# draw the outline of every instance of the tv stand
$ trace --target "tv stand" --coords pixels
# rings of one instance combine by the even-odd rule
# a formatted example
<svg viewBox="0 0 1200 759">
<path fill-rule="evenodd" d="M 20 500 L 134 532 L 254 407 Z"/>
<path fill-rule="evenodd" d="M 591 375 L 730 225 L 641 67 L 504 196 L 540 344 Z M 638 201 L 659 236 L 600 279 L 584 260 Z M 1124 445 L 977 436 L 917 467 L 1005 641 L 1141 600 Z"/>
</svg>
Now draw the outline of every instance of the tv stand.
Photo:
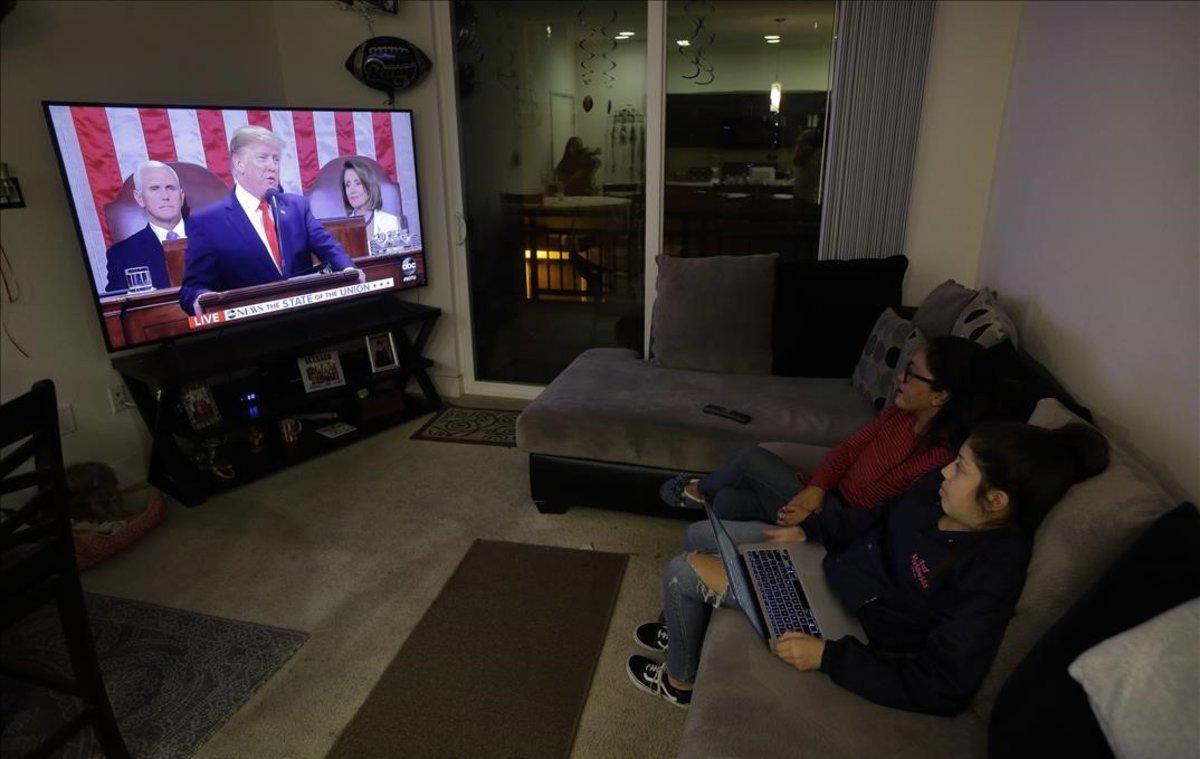
<svg viewBox="0 0 1200 759">
<path fill-rule="evenodd" d="M 393 292 L 298 311 L 286 318 L 216 329 L 167 343 L 147 352 L 115 357 L 111 364 L 123 377 L 153 440 L 147 481 L 187 506 L 197 506 L 212 496 L 331 451 L 442 407 L 441 399 L 427 371 L 433 362 L 422 355 L 441 309 L 402 301 Z M 345 380 L 344 386 L 306 393 L 296 360 L 308 354 L 338 350 Z M 195 429 L 182 404 L 184 390 L 196 384 L 209 388 L 219 410 L 220 420 Z M 363 337 L 382 332 L 391 332 L 399 366 L 388 371 L 372 372 Z M 283 441 L 280 421 L 299 418 L 302 428 L 296 441 Z M 354 426 L 354 431 L 329 439 L 316 431 L 336 421 Z M 405 387 L 414 380 L 421 394 L 408 393 Z"/>
</svg>

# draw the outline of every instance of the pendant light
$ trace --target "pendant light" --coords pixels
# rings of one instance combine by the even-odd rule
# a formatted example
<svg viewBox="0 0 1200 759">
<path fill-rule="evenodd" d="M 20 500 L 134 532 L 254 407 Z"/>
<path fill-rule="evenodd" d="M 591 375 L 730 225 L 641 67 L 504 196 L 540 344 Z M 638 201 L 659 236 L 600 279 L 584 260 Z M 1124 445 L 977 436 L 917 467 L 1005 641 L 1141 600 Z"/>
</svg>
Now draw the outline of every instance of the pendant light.
<svg viewBox="0 0 1200 759">
<path fill-rule="evenodd" d="M 779 77 L 779 54 L 777 48 L 776 59 L 776 67 L 775 78 L 770 87 L 769 97 L 770 107 L 770 113 L 777 114 L 780 112 L 782 95 L 782 87 Z M 773 39 L 769 40 L 769 44 L 780 45 L 781 43 L 781 24 L 786 19 L 782 18 L 774 19 L 777 24 L 777 33 Z"/>
</svg>

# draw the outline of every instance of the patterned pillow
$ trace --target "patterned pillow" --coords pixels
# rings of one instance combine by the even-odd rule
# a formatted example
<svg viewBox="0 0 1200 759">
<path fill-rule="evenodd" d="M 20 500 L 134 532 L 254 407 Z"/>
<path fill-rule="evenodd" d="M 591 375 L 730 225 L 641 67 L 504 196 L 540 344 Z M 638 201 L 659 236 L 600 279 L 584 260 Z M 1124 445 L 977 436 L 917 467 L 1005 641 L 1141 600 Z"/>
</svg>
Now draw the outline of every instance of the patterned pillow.
<svg viewBox="0 0 1200 759">
<path fill-rule="evenodd" d="M 969 339 L 985 348 L 991 348 L 1008 340 L 1015 350 L 1018 346 L 1017 333 L 1014 322 L 996 301 L 996 292 L 984 288 L 965 307 L 952 328 L 950 335 Z"/>
<path fill-rule="evenodd" d="M 899 363 L 900 356 L 906 341 L 914 328 L 911 322 L 898 316 L 893 309 L 888 308 L 878 318 L 867 340 L 851 379 L 853 386 L 863 392 L 877 410 L 882 410 L 892 392 L 895 371 Z"/>
<path fill-rule="evenodd" d="M 886 402 L 889 406 L 894 404 L 896 395 L 902 382 L 904 369 L 920 349 L 928 344 L 928 339 L 919 327 L 913 326 L 901 350 L 895 369 L 891 393 Z"/>
</svg>

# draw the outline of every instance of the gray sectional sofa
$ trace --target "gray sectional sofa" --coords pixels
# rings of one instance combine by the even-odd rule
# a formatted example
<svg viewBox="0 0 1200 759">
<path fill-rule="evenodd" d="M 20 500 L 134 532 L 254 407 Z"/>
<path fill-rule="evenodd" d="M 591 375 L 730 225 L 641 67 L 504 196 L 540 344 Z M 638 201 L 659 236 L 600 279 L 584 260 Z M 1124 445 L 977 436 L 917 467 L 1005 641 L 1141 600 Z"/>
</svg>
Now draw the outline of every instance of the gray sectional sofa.
<svg viewBox="0 0 1200 759">
<path fill-rule="evenodd" d="M 602 348 L 584 352 L 517 418 L 517 447 L 529 454 L 531 498 L 541 511 L 555 514 L 574 504 L 678 516 L 658 502 L 658 485 L 679 470 L 710 472 L 740 448 L 769 439 L 829 447 L 875 416 L 871 401 L 847 381 L 872 324 L 884 309 L 900 307 L 901 284 L 907 261 L 902 257 L 873 261 L 778 264 L 772 257 L 752 263 L 752 281 L 740 292 L 729 283 L 740 261 L 703 259 L 685 262 L 682 268 L 707 267 L 708 289 L 695 299 L 703 311 L 697 314 L 661 306 L 671 299 L 671 284 L 684 285 L 692 296 L 705 284 L 694 277 L 672 278 L 674 260 L 661 261 L 655 328 L 677 336 L 679 324 L 709 336 L 722 325 L 709 330 L 701 322 L 715 313 L 707 305 L 723 298 L 733 312 L 757 305 L 759 326 L 771 339 L 759 341 L 767 353 L 749 361 L 731 359 L 738 371 L 714 371 L 708 353 L 695 359 L 706 371 L 662 360 L 663 345 L 649 361 L 630 350 Z M 749 413 L 753 420 L 745 425 L 700 411 L 710 403 Z M 725 330 L 735 352 L 741 347 L 737 332 Z M 763 371 L 749 374 L 752 364 Z"/>
<path fill-rule="evenodd" d="M 904 259 L 884 262 L 833 262 L 779 267 L 774 285 L 771 372 L 750 373 L 674 366 L 657 355 L 648 361 L 629 350 L 597 349 L 584 352 L 520 416 L 517 426 L 518 446 L 529 454 L 531 495 L 539 510 L 556 513 L 574 504 L 681 516 L 658 503 L 657 486 L 675 471 L 710 472 L 741 447 L 763 443 L 802 470 L 813 471 L 830 446 L 873 418 L 890 385 L 886 374 L 925 338 L 950 332 L 982 342 L 997 359 L 1001 415 L 1051 427 L 1092 417 L 1035 360 L 1016 350 L 1013 324 L 1000 312 L 993 293 L 970 291 L 948 281 L 915 310 L 898 307 Z M 991 671 L 969 710 L 951 719 L 880 707 L 836 686 L 822 673 L 799 673 L 772 655 L 739 611 L 715 610 L 710 623 L 680 753 L 684 757 L 988 756 L 988 722 L 998 693 L 1018 664 L 1053 624 L 1173 502 L 1145 471 L 1116 445 L 1108 471 L 1073 488 L 1040 527 L 1025 589 Z M 708 402 L 748 412 L 754 419 L 747 426 L 699 411 Z M 655 330 L 667 319 L 692 318 L 667 309 L 655 311 Z M 899 334 L 889 346 L 880 331 Z"/>
</svg>

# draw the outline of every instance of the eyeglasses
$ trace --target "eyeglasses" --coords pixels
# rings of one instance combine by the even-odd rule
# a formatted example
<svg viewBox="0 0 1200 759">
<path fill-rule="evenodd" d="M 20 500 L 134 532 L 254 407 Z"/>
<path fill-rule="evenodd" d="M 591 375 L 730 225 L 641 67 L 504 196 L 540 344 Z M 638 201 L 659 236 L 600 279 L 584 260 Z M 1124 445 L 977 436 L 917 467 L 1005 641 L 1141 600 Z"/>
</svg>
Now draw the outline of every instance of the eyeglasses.
<svg viewBox="0 0 1200 759">
<path fill-rule="evenodd" d="M 936 386 L 936 380 L 917 374 L 913 371 L 913 364 L 909 361 L 904 370 L 903 381 L 906 381 L 910 378 L 920 381 L 932 387 Z"/>
</svg>

